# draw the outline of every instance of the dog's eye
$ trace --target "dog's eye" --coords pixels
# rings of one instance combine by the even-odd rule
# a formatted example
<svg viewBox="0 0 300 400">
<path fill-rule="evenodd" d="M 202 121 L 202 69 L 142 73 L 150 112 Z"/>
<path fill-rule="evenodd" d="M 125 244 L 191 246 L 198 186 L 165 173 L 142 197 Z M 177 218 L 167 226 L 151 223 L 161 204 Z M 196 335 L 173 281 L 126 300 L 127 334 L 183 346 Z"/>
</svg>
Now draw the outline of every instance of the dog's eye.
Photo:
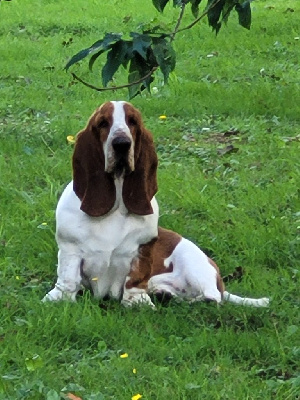
<svg viewBox="0 0 300 400">
<path fill-rule="evenodd" d="M 132 116 L 128 118 L 128 124 L 132 126 L 138 125 L 137 124 L 137 120 L 133 117 Z"/>
<path fill-rule="evenodd" d="M 100 121 L 98 125 L 99 130 L 100 129 L 107 128 L 109 126 L 109 122 L 105 119 L 104 119 L 100 120 Z"/>
</svg>

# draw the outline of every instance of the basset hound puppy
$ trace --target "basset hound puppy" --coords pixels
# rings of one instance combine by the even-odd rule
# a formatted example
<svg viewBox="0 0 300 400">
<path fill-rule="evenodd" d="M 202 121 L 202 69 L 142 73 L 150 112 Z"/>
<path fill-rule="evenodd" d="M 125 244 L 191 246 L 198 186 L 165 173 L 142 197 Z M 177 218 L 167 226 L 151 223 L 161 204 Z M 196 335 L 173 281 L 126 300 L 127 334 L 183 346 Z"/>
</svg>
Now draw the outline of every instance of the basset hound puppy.
<svg viewBox="0 0 300 400">
<path fill-rule="evenodd" d="M 151 133 L 144 126 L 140 112 L 129 103 L 112 101 L 102 104 L 91 116 L 85 128 L 77 135 L 73 159 L 73 180 L 65 189 L 58 203 L 56 211 L 56 238 L 59 250 L 58 254 L 57 281 L 53 289 L 42 299 L 52 301 L 64 299 L 75 300 L 76 295 L 82 284 L 91 289 L 95 297 L 100 298 L 108 296 L 122 300 L 126 278 L 130 272 L 132 261 L 138 254 L 140 244 L 147 243 L 157 236 L 159 210 L 155 195 L 157 191 L 157 179 L 156 174 L 158 162 Z M 132 294 L 132 302 L 152 302 L 146 293 Z"/>
<path fill-rule="evenodd" d="M 140 246 L 139 255 L 133 260 L 131 272 L 126 279 L 123 301 L 124 305 L 130 305 L 133 299 L 131 296 L 140 292 L 147 291 L 147 293 L 161 296 L 173 297 L 191 302 L 202 301 L 214 301 L 218 303 L 225 301 L 233 303 L 257 307 L 266 307 L 269 303 L 269 298 L 262 298 L 256 299 L 241 297 L 231 294 L 225 290 L 224 284 L 220 275 L 219 269 L 215 262 L 208 257 L 195 244 L 172 231 L 158 227 L 158 237 L 147 244 Z"/>
</svg>

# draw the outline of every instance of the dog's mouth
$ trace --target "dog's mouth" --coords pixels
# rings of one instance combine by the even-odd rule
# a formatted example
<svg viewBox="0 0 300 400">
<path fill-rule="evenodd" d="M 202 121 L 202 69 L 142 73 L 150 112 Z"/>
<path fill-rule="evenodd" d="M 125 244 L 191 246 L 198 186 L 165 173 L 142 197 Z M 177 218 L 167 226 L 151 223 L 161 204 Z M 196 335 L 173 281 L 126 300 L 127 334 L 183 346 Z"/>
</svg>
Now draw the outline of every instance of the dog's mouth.
<svg viewBox="0 0 300 400">
<path fill-rule="evenodd" d="M 127 175 L 131 173 L 132 171 L 132 170 L 129 165 L 128 160 L 128 154 L 126 157 L 120 156 L 122 157 L 116 156 L 116 161 L 112 173 L 113 171 L 114 176 L 118 178 L 122 176 L 123 175 Z"/>
</svg>

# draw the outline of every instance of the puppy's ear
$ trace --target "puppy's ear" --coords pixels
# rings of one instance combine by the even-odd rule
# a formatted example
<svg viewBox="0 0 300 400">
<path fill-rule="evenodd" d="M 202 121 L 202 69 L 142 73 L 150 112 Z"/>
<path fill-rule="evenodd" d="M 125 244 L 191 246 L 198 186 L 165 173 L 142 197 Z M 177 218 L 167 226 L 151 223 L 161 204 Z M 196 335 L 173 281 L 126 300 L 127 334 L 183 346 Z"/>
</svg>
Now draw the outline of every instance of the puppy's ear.
<svg viewBox="0 0 300 400">
<path fill-rule="evenodd" d="M 151 133 L 145 129 L 141 123 L 141 126 L 138 130 L 135 142 L 135 170 L 125 177 L 123 187 L 123 200 L 126 207 L 132 213 L 139 215 L 145 215 L 152 214 L 153 210 L 150 203 L 157 190 L 157 169 L 158 161 Z"/>
<path fill-rule="evenodd" d="M 105 165 L 104 159 L 103 146 L 95 131 L 96 129 L 93 123 L 93 116 L 89 122 L 86 128 L 78 134 L 76 141 L 73 157 L 73 187 L 74 191 L 81 201 L 81 210 L 91 216 L 97 217 L 105 214 L 111 210 L 116 200 L 116 194 L 115 185 L 112 177 L 104 171 Z"/>
</svg>

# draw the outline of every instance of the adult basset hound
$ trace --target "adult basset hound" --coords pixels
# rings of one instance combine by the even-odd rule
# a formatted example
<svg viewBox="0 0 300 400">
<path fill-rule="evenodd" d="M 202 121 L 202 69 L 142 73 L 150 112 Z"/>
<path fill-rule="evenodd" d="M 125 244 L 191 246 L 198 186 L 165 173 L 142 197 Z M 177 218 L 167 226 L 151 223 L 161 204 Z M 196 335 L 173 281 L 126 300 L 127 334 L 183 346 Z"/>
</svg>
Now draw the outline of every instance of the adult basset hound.
<svg viewBox="0 0 300 400">
<path fill-rule="evenodd" d="M 158 227 L 158 219 L 159 211 L 155 196 L 157 189 L 156 171 L 157 167 L 157 158 L 151 133 L 144 127 L 140 114 L 131 104 L 124 102 L 108 102 L 99 107 L 90 118 L 85 129 L 78 134 L 73 155 L 73 180 L 65 189 L 58 203 L 56 212 L 58 253 L 57 281 L 54 288 L 43 299 L 52 301 L 66 299 L 75 300 L 76 295 L 82 285 L 90 289 L 96 298 L 103 298 L 107 296 L 121 300 L 125 306 L 139 303 L 153 305 L 149 294 L 166 294 L 191 301 L 213 300 L 219 303 L 223 300 L 255 306 L 267 306 L 268 298 L 257 299 L 242 298 L 232 295 L 225 291 L 217 266 L 194 244 L 176 233 Z"/>
<path fill-rule="evenodd" d="M 151 133 L 144 127 L 140 113 L 131 104 L 124 102 L 107 102 L 98 108 L 90 118 L 85 128 L 77 136 L 73 158 L 73 180 L 65 189 L 58 203 L 56 211 L 56 238 L 59 250 L 58 255 L 57 281 L 54 288 L 45 296 L 44 300 L 57 300 L 66 299 L 75 300 L 76 295 L 82 284 L 91 289 L 96 298 L 102 298 L 108 295 L 113 298 L 122 299 L 125 280 L 130 272 L 132 260 L 138 255 L 139 246 L 148 242 L 157 236 L 159 211 L 155 195 L 157 191 L 157 179 L 156 174 L 158 162 Z M 132 302 L 151 302 L 147 293 L 139 293 L 132 296 Z"/>
</svg>

